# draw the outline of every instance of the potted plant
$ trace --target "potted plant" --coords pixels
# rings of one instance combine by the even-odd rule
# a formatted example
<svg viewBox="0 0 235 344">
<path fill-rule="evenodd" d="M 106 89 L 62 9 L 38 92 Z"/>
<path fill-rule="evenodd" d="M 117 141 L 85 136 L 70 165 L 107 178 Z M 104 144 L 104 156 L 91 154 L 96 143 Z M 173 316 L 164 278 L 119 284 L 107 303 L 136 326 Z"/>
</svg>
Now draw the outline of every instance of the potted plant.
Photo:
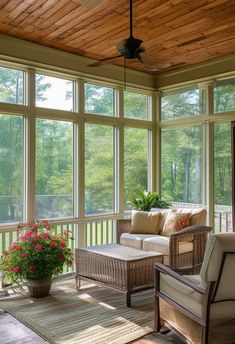
<svg viewBox="0 0 235 344">
<path fill-rule="evenodd" d="M 52 277 L 56 276 L 63 272 L 63 268 L 65 265 L 70 266 L 72 265 L 72 254 L 70 249 L 67 245 L 67 238 L 65 234 L 57 234 L 55 226 L 51 226 L 47 220 L 43 220 L 41 221 L 34 221 L 30 223 L 20 223 L 17 227 L 18 237 L 12 244 L 7 251 L 4 252 L 1 258 L 0 265 L 0 269 L 12 283 L 18 283 L 22 281 L 27 285 L 30 296 L 36 297 L 47 296 L 50 290 L 52 282 Z"/>
<path fill-rule="evenodd" d="M 168 208 L 172 205 L 169 202 L 161 200 L 161 199 L 157 192 L 147 192 L 139 190 L 136 190 L 136 195 L 131 197 L 127 203 L 131 205 L 135 210 L 150 211 L 151 208 Z"/>
</svg>

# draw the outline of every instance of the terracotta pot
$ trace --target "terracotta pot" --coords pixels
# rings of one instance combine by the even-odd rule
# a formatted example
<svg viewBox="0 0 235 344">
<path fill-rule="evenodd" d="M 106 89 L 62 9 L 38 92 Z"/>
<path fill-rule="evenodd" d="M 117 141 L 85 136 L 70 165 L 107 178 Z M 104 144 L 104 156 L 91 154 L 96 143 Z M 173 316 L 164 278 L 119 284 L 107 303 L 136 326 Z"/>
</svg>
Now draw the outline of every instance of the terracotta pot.
<svg viewBox="0 0 235 344">
<path fill-rule="evenodd" d="M 41 280 L 28 280 L 24 283 L 27 285 L 30 297 L 43 297 L 48 296 L 51 288 L 52 283 L 52 279 L 50 278 L 51 279 Z"/>
</svg>

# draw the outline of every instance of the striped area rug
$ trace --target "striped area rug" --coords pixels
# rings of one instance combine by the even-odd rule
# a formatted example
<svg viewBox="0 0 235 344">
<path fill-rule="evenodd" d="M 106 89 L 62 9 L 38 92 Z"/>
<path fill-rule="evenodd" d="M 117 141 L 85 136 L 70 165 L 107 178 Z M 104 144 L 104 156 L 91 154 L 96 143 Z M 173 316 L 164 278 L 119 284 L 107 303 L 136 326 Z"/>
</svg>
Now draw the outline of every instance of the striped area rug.
<svg viewBox="0 0 235 344">
<path fill-rule="evenodd" d="M 124 344 L 143 336 L 153 331 L 153 289 L 133 295 L 131 308 L 126 307 L 125 302 L 125 295 L 107 288 L 101 288 L 97 286 L 89 284 L 83 284 L 82 290 L 76 292 L 75 288 L 74 279 L 61 280 L 53 284 L 50 296 L 39 299 L 27 297 L 27 292 L 13 294 L 0 300 L 0 307 L 5 310 L 49 342 L 56 344 Z"/>
</svg>

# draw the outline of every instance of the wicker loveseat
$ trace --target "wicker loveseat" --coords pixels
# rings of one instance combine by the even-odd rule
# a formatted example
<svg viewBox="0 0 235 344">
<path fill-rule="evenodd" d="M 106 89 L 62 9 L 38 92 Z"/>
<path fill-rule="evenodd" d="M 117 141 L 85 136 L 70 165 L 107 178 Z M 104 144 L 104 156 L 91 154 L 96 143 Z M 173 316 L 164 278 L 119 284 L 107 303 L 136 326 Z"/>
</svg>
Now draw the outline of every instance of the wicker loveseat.
<svg viewBox="0 0 235 344">
<path fill-rule="evenodd" d="M 212 229 L 211 227 L 205 226 L 206 216 L 206 209 L 179 209 L 155 210 L 158 214 L 156 220 L 158 223 L 155 233 L 150 225 L 151 230 L 148 234 L 148 230 L 138 230 L 145 227 L 145 222 L 142 221 L 142 217 L 136 217 L 136 213 L 142 213 L 140 212 L 135 212 L 131 219 L 121 219 L 117 221 L 117 242 L 123 245 L 147 251 L 153 251 L 161 253 L 164 255 L 164 264 L 168 265 L 175 270 L 184 273 L 195 273 L 199 271 L 203 260 L 208 234 Z M 163 232 L 164 225 L 167 225 L 167 221 L 170 216 L 173 217 L 176 213 L 189 214 L 189 226 L 173 233 L 165 236 Z M 150 220 L 152 225 L 154 220 L 153 213 L 154 209 L 151 209 L 151 212 L 144 215 L 148 217 L 147 221 L 149 221 L 149 215 L 153 216 Z M 132 231 L 135 226 L 136 230 Z M 146 222 L 146 225 L 150 224 Z"/>
</svg>

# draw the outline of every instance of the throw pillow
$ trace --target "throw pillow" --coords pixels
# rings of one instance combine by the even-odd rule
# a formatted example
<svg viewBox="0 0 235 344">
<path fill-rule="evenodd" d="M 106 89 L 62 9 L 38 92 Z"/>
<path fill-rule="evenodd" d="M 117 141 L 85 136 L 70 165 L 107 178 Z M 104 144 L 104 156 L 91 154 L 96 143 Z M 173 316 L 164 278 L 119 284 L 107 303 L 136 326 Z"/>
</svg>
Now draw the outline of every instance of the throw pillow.
<svg viewBox="0 0 235 344">
<path fill-rule="evenodd" d="M 206 220 L 207 210 L 203 208 L 192 209 L 190 208 L 179 208 L 181 209 L 176 209 L 176 212 L 179 213 L 189 213 L 191 214 L 189 226 L 195 225 L 205 225 Z"/>
<path fill-rule="evenodd" d="M 175 232 L 179 231 L 184 228 L 189 226 L 189 222 L 191 214 L 189 213 L 183 213 L 169 212 L 167 216 L 165 221 L 161 235 L 165 236 L 169 236 Z"/>
<path fill-rule="evenodd" d="M 131 227 L 130 233 L 141 234 L 158 234 L 158 225 L 161 214 L 159 213 L 148 212 L 142 211 L 137 211 L 133 210 L 132 212 Z"/>
<path fill-rule="evenodd" d="M 206 220 L 207 210 L 205 209 L 195 209 L 197 210 L 193 210 L 191 213 L 190 221 L 190 225 L 205 225 Z"/>
</svg>

